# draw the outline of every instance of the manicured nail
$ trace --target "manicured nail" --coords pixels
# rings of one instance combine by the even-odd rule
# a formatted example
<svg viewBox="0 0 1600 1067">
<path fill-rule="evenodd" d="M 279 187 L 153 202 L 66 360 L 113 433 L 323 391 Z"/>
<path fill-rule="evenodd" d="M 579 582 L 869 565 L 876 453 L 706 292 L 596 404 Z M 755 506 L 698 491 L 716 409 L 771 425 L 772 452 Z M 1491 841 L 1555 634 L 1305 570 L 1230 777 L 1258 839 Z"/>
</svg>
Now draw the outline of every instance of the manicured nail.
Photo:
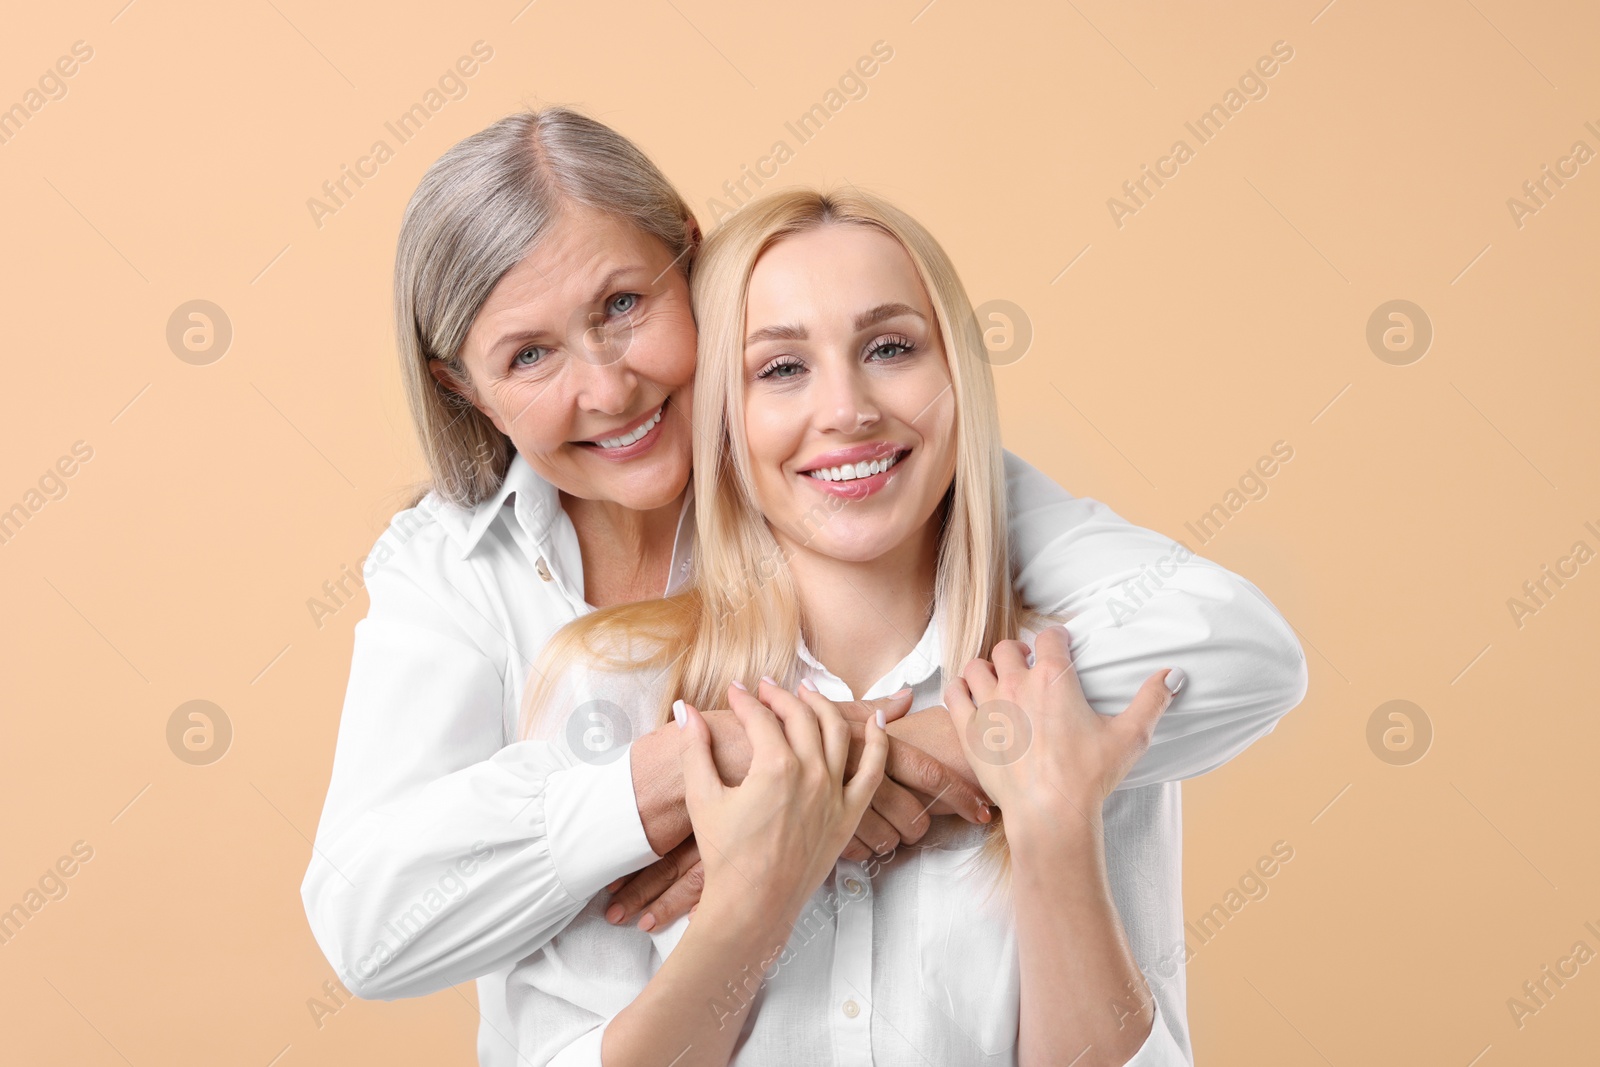
<svg viewBox="0 0 1600 1067">
<path fill-rule="evenodd" d="M 680 699 L 676 699 L 672 705 L 673 715 L 678 727 L 682 730 L 686 725 L 687 719 L 684 701 Z"/>
<path fill-rule="evenodd" d="M 802 678 L 800 685 L 813 692 L 819 692 L 818 688 L 810 678 Z"/>
<path fill-rule="evenodd" d="M 650 931 L 655 927 L 656 923 L 655 917 L 651 914 L 647 913 L 638 924 L 640 929 L 646 932 Z"/>
<path fill-rule="evenodd" d="M 763 675 L 761 680 L 770 685 L 776 687 L 778 684 L 775 679 L 767 675 Z"/>
<path fill-rule="evenodd" d="M 1025 662 L 1027 667 L 1032 668 L 1035 666 L 1036 660 L 1035 654 L 1030 651 L 1027 656 Z"/>
<path fill-rule="evenodd" d="M 625 910 L 621 904 L 615 904 L 606 910 L 606 917 L 607 921 L 613 924 L 619 923 L 624 918 Z"/>
<path fill-rule="evenodd" d="M 731 684 L 735 688 L 741 691 L 748 692 L 747 687 L 738 679 L 734 679 Z"/>
<path fill-rule="evenodd" d="M 1186 681 L 1186 673 L 1180 668 L 1172 668 L 1163 681 L 1171 694 L 1177 694 L 1183 687 Z"/>
<path fill-rule="evenodd" d="M 896 698 L 904 696 L 909 696 L 913 692 L 912 687 L 907 687 L 903 688 L 890 696 Z"/>
<path fill-rule="evenodd" d="M 879 708 L 876 713 L 876 723 L 880 730 L 885 729 L 886 727 L 886 717 L 883 709 Z"/>
<path fill-rule="evenodd" d="M 985 823 L 992 821 L 992 812 L 989 805 L 980 799 L 978 805 L 980 820 Z"/>
</svg>

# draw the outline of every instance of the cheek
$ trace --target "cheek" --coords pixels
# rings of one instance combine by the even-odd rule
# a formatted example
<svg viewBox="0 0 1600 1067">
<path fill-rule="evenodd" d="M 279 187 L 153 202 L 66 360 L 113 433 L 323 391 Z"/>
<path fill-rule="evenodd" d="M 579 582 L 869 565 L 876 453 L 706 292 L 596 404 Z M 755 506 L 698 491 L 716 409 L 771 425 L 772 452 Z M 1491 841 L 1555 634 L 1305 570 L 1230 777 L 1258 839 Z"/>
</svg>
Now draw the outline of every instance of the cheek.
<svg viewBox="0 0 1600 1067">
<path fill-rule="evenodd" d="M 501 421 L 520 448 L 541 451 L 551 450 L 566 440 L 574 413 L 573 405 L 555 380 L 536 381 L 526 379 L 507 383 L 493 393 L 493 405 Z"/>
<path fill-rule="evenodd" d="M 638 324 L 629 354 L 631 363 L 639 373 L 655 381 L 674 388 L 692 382 L 696 364 L 697 333 L 692 318 L 687 311 L 665 311 Z"/>
</svg>

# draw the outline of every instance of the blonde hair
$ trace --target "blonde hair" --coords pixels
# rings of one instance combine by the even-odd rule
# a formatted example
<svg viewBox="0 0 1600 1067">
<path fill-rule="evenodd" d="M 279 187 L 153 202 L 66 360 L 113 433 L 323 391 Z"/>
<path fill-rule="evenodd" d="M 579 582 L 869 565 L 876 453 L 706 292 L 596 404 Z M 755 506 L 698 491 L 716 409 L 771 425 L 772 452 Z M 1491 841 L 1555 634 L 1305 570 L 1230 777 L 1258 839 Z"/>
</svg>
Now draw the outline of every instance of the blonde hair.
<svg viewBox="0 0 1600 1067">
<path fill-rule="evenodd" d="M 935 590 L 941 626 L 943 679 L 952 680 L 969 660 L 1016 636 L 1027 617 L 1015 590 L 1008 540 L 1007 505 L 996 396 L 980 328 L 954 266 L 932 235 L 918 222 L 881 198 L 857 191 L 826 193 L 793 189 L 750 203 L 711 235 L 699 253 L 691 290 L 700 339 L 694 398 L 695 572 L 689 589 L 673 597 L 600 609 L 564 626 L 545 647 L 524 700 L 522 736 L 531 735 L 536 717 L 553 695 L 553 680 L 575 662 L 613 671 L 652 670 L 664 675 L 657 723 L 666 723 L 673 697 L 702 708 L 719 707 L 733 678 L 751 687 L 765 674 L 792 688 L 799 673 L 798 640 L 806 623 L 784 552 L 757 504 L 744 425 L 744 346 L 748 282 L 756 262 L 768 248 L 787 237 L 828 225 L 868 226 L 896 239 L 906 250 L 933 305 L 949 368 L 955 403 L 955 475 L 943 501 Z M 990 833 L 984 852 L 1009 869 L 1003 834 Z"/>
<path fill-rule="evenodd" d="M 529 254 L 570 203 L 607 213 L 662 241 L 687 278 L 699 230 L 691 208 L 658 168 L 627 138 L 607 126 L 566 107 L 510 115 L 455 144 L 429 168 L 407 206 L 400 229 L 394 275 L 395 321 L 402 375 L 413 420 L 430 469 L 432 490 L 457 507 L 470 507 L 498 492 L 515 447 L 472 403 L 470 381 L 459 352 L 477 314 L 502 276 Z M 467 394 L 444 387 L 428 369 L 437 359 Z"/>
</svg>

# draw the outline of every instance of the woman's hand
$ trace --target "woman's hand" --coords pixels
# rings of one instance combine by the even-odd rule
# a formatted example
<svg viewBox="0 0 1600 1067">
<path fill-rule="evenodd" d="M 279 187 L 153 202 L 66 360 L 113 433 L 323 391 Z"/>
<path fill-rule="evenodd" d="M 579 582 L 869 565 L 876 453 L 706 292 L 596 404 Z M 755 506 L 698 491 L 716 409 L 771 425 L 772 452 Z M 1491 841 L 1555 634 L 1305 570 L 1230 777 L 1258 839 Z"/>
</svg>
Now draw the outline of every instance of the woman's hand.
<svg viewBox="0 0 1600 1067">
<path fill-rule="evenodd" d="M 852 733 L 847 772 L 854 774 L 865 748 L 868 726 L 883 709 L 890 740 L 883 779 L 841 859 L 858 862 L 892 854 L 903 844 L 914 844 L 929 830 L 929 815 L 957 814 L 971 822 L 988 822 L 991 815 L 948 717 L 941 708 L 930 707 L 909 716 L 910 691 L 887 698 L 836 704 Z M 653 863 L 606 886 L 613 897 L 605 912 L 608 923 L 635 922 L 646 931 L 671 923 L 698 904 L 704 885 L 704 869 L 696 840 L 692 834 Z M 733 765 L 723 758 L 723 738 L 714 719 L 732 712 L 713 712 L 704 716 L 714 734 L 718 767 L 725 783 L 742 781 L 750 763 L 748 750 Z M 731 731 L 747 750 L 748 741 L 741 726 Z"/>
<path fill-rule="evenodd" d="M 674 713 L 692 737 L 684 752 L 685 798 L 704 869 L 704 888 L 696 917 L 712 915 L 739 928 L 787 929 L 850 841 L 883 776 L 888 746 L 886 732 L 875 722 L 867 727 L 866 747 L 857 770 L 848 783 L 844 781 L 851 731 L 835 706 L 818 693 L 803 687 L 800 698 L 764 680 L 756 696 L 730 686 L 730 705 L 751 739 L 752 755 L 749 772 L 737 788 L 724 785 L 712 757 L 710 729 L 698 711 L 679 702 Z"/>
<path fill-rule="evenodd" d="M 1101 716 L 1086 701 L 1071 661 L 1070 636 L 1064 626 L 1052 626 L 1037 635 L 1033 666 L 1027 665 L 1028 647 L 1016 641 L 1003 641 L 992 650 L 993 660 L 975 659 L 945 688 L 947 710 L 977 778 L 1014 828 L 1022 821 L 1056 820 L 1076 814 L 1099 830 L 1103 802 L 1148 748 L 1156 723 L 1183 682 L 1183 672 L 1165 669 L 1150 676 L 1121 715 Z"/>
</svg>

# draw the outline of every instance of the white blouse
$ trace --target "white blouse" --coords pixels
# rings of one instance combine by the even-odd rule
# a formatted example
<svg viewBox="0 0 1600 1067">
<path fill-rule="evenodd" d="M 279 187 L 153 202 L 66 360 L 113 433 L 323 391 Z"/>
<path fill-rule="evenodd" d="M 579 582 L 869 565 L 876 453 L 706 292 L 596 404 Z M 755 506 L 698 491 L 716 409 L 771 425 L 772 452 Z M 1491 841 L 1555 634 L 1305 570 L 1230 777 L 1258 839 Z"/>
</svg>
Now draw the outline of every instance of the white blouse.
<svg viewBox="0 0 1600 1067">
<path fill-rule="evenodd" d="M 990 893 L 991 872 L 978 857 L 986 828 L 941 814 L 921 841 L 870 863 L 839 860 L 831 877 L 803 908 L 783 956 L 774 967 L 707 1007 L 707 1018 L 736 1018 L 741 1030 L 729 1064 L 750 1067 L 832 1063 L 842 1067 L 1016 1064 L 1020 985 L 1014 913 L 1006 890 Z M 507 999 L 523 1062 L 531 1067 L 601 1067 L 601 1040 L 608 1021 L 635 999 L 679 942 L 691 920 L 688 915 L 649 933 L 605 921 L 611 895 L 601 892 L 551 941 L 511 970 Z M 1108 879 L 1138 964 L 1147 973 L 1182 939 L 1179 784 L 1171 782 L 1116 791 L 1104 806 Z M 536 724 L 534 737 L 551 742 L 570 764 L 590 758 L 567 724 L 595 705 L 637 709 L 633 730 L 651 729 L 664 700 L 658 672 L 612 673 L 578 667 L 562 680 Z M 1127 1063 L 1140 1067 L 1180 1067 L 1191 1062 L 1181 974 L 1179 983 L 1151 981 L 1156 1016 L 1146 1041 Z M 934 620 L 913 650 L 862 696 L 872 698 L 913 686 L 913 714 L 942 701 L 939 628 Z M 804 673 L 833 701 L 854 699 L 847 686 L 801 645 Z M 1138 1005 L 1125 993 L 1116 1000 L 1130 1014 Z M 671 1063 L 681 1050 L 662 1048 L 661 1063 Z"/>
<path fill-rule="evenodd" d="M 471 509 L 454 508 L 433 495 L 396 515 L 361 568 L 371 607 L 357 628 L 327 797 L 301 892 L 310 928 L 341 982 L 357 997 L 381 999 L 420 996 L 477 978 L 480 1064 L 495 1067 L 519 1064 L 505 1000 L 511 966 L 549 942 L 611 881 L 653 862 L 633 791 L 628 744 L 619 744 L 612 760 L 566 764 L 548 742 L 514 740 L 525 681 L 542 647 L 558 627 L 588 611 L 577 536 L 554 487 L 516 456 L 498 493 Z M 1181 665 L 1190 678 L 1181 697 L 1161 718 L 1152 747 L 1124 780 L 1123 789 L 1188 778 L 1220 766 L 1274 727 L 1307 691 L 1306 663 L 1295 633 L 1253 584 L 1155 532 L 1129 524 L 1097 500 L 1073 497 L 1037 469 L 1006 453 L 1009 524 L 1020 595 L 1032 609 L 1067 620 L 1080 681 L 1090 704 L 1103 713 L 1120 712 L 1150 672 Z M 692 569 L 692 506 L 685 501 L 668 592 L 674 591 Z M 1178 863 L 1177 791 L 1173 789 L 1162 862 Z"/>
</svg>

